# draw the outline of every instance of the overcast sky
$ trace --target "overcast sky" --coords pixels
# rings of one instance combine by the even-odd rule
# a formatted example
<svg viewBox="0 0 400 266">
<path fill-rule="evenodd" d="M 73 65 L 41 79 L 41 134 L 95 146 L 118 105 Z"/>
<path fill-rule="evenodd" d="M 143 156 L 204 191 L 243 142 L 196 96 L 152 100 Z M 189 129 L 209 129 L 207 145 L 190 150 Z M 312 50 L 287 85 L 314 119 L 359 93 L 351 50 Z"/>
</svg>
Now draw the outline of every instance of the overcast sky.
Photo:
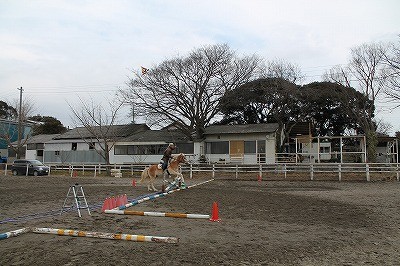
<svg viewBox="0 0 400 266">
<path fill-rule="evenodd" d="M 226 43 L 239 54 L 256 54 L 267 60 L 284 59 L 299 66 L 306 77 L 305 83 L 320 81 L 323 72 L 338 64 L 345 64 L 349 61 L 350 49 L 363 43 L 397 41 L 400 30 L 399 0 L 260 0 L 121 0 L 70 0 L 66 1 L 52 0 L 0 0 L 0 100 L 11 102 L 19 97 L 18 87 L 23 87 L 24 96 L 32 99 L 36 107 L 36 114 L 55 117 L 67 126 L 72 126 L 70 118 L 71 113 L 68 103 L 75 105 L 81 99 L 93 99 L 97 102 L 108 100 L 120 88 L 126 88 L 125 84 L 133 71 L 139 71 L 141 66 L 150 67 L 177 55 L 185 55 L 192 50 L 204 45 Z M 394 110 L 381 102 L 378 107 L 378 115 L 393 126 L 393 131 L 400 131 L 400 110 Z"/>
</svg>

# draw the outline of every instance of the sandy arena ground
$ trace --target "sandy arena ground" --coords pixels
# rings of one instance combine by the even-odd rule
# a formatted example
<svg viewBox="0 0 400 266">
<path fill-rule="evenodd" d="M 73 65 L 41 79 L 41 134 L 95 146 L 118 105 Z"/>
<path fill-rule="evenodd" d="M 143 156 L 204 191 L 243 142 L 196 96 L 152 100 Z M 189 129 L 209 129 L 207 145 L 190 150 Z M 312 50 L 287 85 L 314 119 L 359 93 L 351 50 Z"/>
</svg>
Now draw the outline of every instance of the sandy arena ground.
<svg viewBox="0 0 400 266">
<path fill-rule="evenodd" d="M 301 182 L 269 181 L 217 180 L 134 206 L 130 210 L 211 214 L 213 202 L 218 202 L 220 222 L 211 222 L 207 220 L 115 215 L 101 213 L 100 206 L 106 197 L 126 194 L 130 200 L 149 193 L 143 183 L 133 187 L 131 178 L 92 178 L 0 176 L 0 233 L 27 227 L 42 227 L 129 234 L 178 237 L 180 242 L 175 244 L 113 240 L 28 233 L 0 241 L 0 265 L 400 265 L 400 183 L 395 181 L 385 182 L 337 182 L 305 181 Z M 75 183 L 82 184 L 89 204 L 94 206 L 90 217 L 84 209 L 82 218 L 78 217 L 76 210 L 58 215 L 70 185 Z M 187 185 L 197 184 L 208 179 L 186 179 Z M 49 217 L 31 219 L 32 215 L 44 215 L 48 211 Z"/>
</svg>

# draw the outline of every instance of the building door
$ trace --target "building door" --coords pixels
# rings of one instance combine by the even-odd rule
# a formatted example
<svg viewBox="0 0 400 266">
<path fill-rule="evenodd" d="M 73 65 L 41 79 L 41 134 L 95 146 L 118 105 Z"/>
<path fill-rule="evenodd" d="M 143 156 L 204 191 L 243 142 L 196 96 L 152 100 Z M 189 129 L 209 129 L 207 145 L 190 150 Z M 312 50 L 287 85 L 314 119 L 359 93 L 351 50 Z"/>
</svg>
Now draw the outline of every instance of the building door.
<svg viewBox="0 0 400 266">
<path fill-rule="evenodd" d="M 257 140 L 257 162 L 260 163 L 265 163 L 266 161 L 266 141 L 264 140 Z"/>
<path fill-rule="evenodd" d="M 244 141 L 242 140 L 238 140 L 240 141 L 230 141 L 230 147 L 229 152 L 230 150 L 230 156 L 241 157 L 243 157 L 244 153 Z"/>
</svg>

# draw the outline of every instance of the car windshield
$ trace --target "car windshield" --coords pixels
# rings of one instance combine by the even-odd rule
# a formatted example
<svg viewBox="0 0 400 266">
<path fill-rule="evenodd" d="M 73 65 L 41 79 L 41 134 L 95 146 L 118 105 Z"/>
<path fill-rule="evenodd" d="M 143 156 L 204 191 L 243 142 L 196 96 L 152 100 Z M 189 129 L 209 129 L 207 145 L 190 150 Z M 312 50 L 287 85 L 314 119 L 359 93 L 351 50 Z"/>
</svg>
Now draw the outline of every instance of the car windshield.
<svg viewBox="0 0 400 266">
<path fill-rule="evenodd" d="M 37 160 L 32 160 L 34 161 L 30 161 L 30 165 L 31 164 L 35 166 L 42 166 L 43 164 L 43 163 Z"/>
</svg>

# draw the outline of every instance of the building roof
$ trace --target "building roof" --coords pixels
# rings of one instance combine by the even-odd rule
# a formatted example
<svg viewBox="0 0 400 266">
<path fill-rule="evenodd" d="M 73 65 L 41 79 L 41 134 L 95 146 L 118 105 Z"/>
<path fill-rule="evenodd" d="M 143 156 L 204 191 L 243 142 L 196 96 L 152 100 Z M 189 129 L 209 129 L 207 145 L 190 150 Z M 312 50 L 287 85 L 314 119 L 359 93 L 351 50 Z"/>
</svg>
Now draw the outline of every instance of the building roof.
<svg viewBox="0 0 400 266">
<path fill-rule="evenodd" d="M 189 138 L 179 130 L 169 130 L 163 129 L 161 130 L 148 130 L 136 133 L 136 134 L 128 136 L 125 138 L 119 140 L 119 141 L 124 142 L 163 142 L 167 143 L 174 142 L 172 143 L 180 142 L 184 142 L 189 141 Z"/>
<path fill-rule="evenodd" d="M 128 124 L 126 125 L 116 125 L 99 127 L 99 126 L 94 127 L 92 132 L 87 129 L 88 128 L 82 127 L 78 127 L 68 131 L 66 133 L 62 134 L 55 138 L 59 140 L 64 139 L 80 139 L 93 138 L 97 135 L 98 136 L 105 136 L 111 138 L 116 137 L 121 138 L 126 137 L 133 134 L 137 134 L 139 132 L 149 130 L 148 126 L 144 124 Z"/>
<path fill-rule="evenodd" d="M 266 124 L 257 124 L 235 125 L 212 125 L 206 128 L 205 129 L 204 134 L 206 135 L 219 134 L 232 134 L 265 133 L 271 133 L 276 132 L 278 128 L 278 124 L 276 123 L 270 123 Z"/>
<path fill-rule="evenodd" d="M 0 123 L 5 124 L 19 125 L 18 124 L 18 120 L 13 120 L 0 118 Z M 35 121 L 22 121 L 22 125 L 25 126 L 32 126 L 38 123 Z"/>
<path fill-rule="evenodd" d="M 31 136 L 27 141 L 26 143 L 28 144 L 39 143 L 44 143 L 48 142 L 52 140 L 56 137 L 60 135 L 61 134 L 41 134 L 39 135 Z"/>
</svg>

